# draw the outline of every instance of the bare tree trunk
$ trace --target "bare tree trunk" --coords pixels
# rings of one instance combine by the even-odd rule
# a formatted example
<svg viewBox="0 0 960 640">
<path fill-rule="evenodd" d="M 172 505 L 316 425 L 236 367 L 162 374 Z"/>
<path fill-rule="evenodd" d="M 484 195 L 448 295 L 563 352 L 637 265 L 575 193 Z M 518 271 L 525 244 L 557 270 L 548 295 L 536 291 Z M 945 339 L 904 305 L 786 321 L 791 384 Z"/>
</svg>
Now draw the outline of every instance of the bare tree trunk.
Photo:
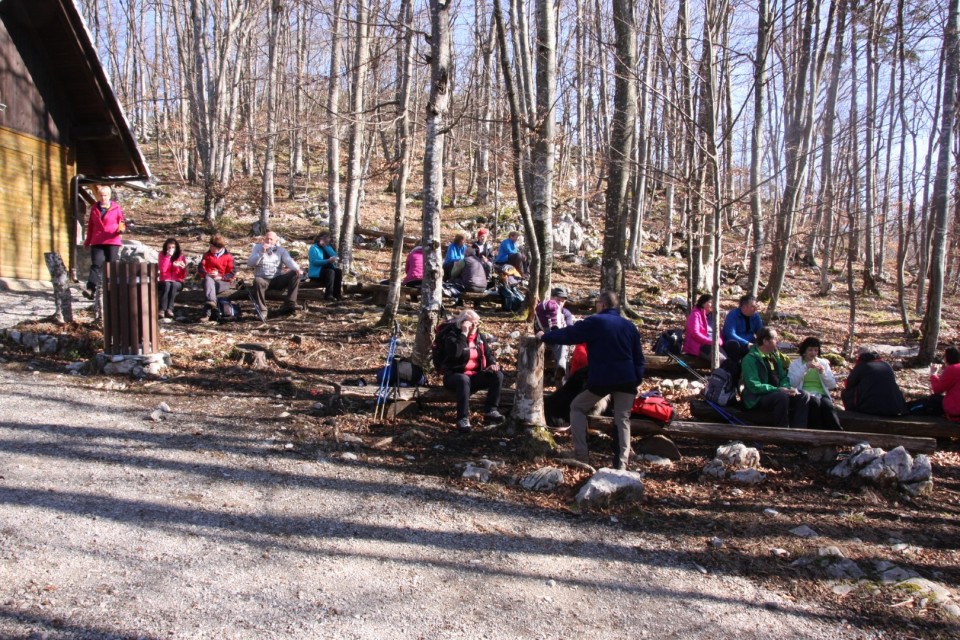
<svg viewBox="0 0 960 640">
<path fill-rule="evenodd" d="M 754 65 L 753 95 L 754 99 L 754 119 L 751 132 L 750 195 L 750 206 L 752 230 L 752 247 L 750 255 L 748 285 L 747 289 L 751 295 L 758 295 L 762 252 L 765 239 L 764 234 L 761 190 L 762 184 L 761 172 L 764 152 L 763 130 L 766 81 L 766 59 L 770 44 L 769 39 L 773 24 L 766 0 L 758 0 L 757 50 Z"/>
<path fill-rule="evenodd" d="M 330 19 L 331 47 L 327 102 L 327 112 L 329 119 L 327 142 L 327 203 L 329 218 L 329 225 L 332 242 L 339 243 L 343 214 L 340 204 L 340 131 L 339 105 L 341 52 L 341 22 L 342 0 L 333 0 Z"/>
<path fill-rule="evenodd" d="M 955 123 L 957 78 L 960 65 L 960 45 L 958 41 L 958 12 L 960 0 L 950 0 L 948 17 L 944 30 L 945 72 L 943 82 L 943 110 L 941 121 L 937 171 L 934 183 L 931 214 L 934 222 L 930 268 L 930 284 L 926 308 L 921 331 L 922 336 L 918 364 L 929 364 L 936 354 L 939 339 L 944 281 L 945 252 L 947 235 L 949 192 L 953 128 Z"/>
<path fill-rule="evenodd" d="M 535 336 L 525 336 L 520 338 L 517 350 L 517 381 L 514 405 L 511 411 L 510 418 L 513 423 L 527 427 L 542 427 L 546 425 L 543 402 L 544 360 L 544 346 Z"/>
<path fill-rule="evenodd" d="M 384 310 L 379 322 L 379 326 L 392 327 L 396 319 L 400 296 L 400 288 L 403 275 L 401 264 L 403 258 L 406 209 L 406 187 L 410 170 L 410 125 L 409 116 L 410 88 L 413 66 L 413 21 L 412 0 L 401 0 L 400 15 L 405 29 L 402 34 L 403 50 L 400 72 L 400 85 L 397 97 L 398 104 L 397 131 L 398 152 L 397 157 L 397 176 L 395 182 L 395 204 L 394 237 L 391 258 L 390 285 Z"/>
<path fill-rule="evenodd" d="M 608 181 L 601 270 L 601 288 L 623 294 L 625 289 L 624 265 L 626 242 L 624 230 L 626 226 L 625 200 L 630 172 L 629 168 L 636 124 L 637 110 L 636 51 L 636 24 L 632 2 L 628 0 L 613 0 L 613 17 L 615 36 L 615 81 L 614 114 L 611 126 L 608 167 Z"/>
<path fill-rule="evenodd" d="M 369 62 L 369 15 L 368 0 L 357 0 L 354 64 L 351 94 L 351 114 L 347 178 L 348 186 L 344 211 L 343 222 L 338 241 L 339 253 L 344 274 L 352 270 L 352 262 L 354 231 L 360 210 L 361 184 L 363 173 L 363 158 L 365 118 L 364 111 L 365 91 Z"/>
<path fill-rule="evenodd" d="M 537 61 L 536 78 L 536 100 L 535 139 L 532 155 L 532 207 L 535 236 L 529 239 L 537 243 L 539 263 L 537 267 L 538 277 L 536 283 L 531 279 L 531 293 L 536 292 L 540 299 L 546 299 L 549 294 L 553 261 L 553 181 L 555 165 L 556 77 L 556 23 L 555 6 L 552 0 L 536 0 L 537 24 L 536 57 Z"/>
<path fill-rule="evenodd" d="M 272 0 L 269 14 L 268 69 L 266 104 L 267 120 L 260 208 L 260 233 L 265 233 L 269 224 L 270 210 L 274 203 L 274 184 L 276 161 L 277 123 L 278 100 L 277 95 L 279 54 L 278 50 L 285 7 L 282 0 Z"/>
<path fill-rule="evenodd" d="M 430 42 L 431 77 L 429 98 L 426 117 L 426 139 L 424 155 L 423 220 L 424 275 L 418 325 L 412 360 L 425 367 L 429 362 L 430 350 L 442 306 L 441 289 L 442 270 L 439 239 L 443 186 L 443 171 L 442 162 L 447 123 L 446 118 L 450 103 L 451 28 L 450 23 L 450 0 L 430 0 L 431 29 Z"/>
</svg>

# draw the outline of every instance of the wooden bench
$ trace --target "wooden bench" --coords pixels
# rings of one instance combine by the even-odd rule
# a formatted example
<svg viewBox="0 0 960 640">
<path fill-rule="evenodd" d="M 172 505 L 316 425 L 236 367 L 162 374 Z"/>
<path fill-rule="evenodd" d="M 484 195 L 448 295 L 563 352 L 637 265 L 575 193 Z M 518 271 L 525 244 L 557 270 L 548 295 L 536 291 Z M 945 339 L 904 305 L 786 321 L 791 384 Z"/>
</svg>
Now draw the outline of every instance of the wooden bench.
<svg viewBox="0 0 960 640">
<path fill-rule="evenodd" d="M 960 438 L 960 425 L 942 418 L 930 417 L 881 417 L 849 411 L 838 410 L 838 414 L 841 424 L 846 431 L 855 432 L 931 438 Z M 723 408 L 733 416 L 749 424 L 769 424 L 772 420 L 772 413 L 761 411 L 747 411 L 731 407 Z M 703 400 L 690 401 L 691 413 L 695 417 L 707 420 L 722 420 L 719 414 Z"/>
</svg>

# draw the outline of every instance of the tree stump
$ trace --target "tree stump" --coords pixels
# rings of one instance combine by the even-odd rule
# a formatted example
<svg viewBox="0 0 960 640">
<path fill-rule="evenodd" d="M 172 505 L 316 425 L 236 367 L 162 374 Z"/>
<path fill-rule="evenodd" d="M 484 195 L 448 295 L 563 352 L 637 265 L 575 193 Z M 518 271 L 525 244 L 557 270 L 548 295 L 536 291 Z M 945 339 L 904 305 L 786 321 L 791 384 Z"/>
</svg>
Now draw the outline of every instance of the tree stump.
<svg viewBox="0 0 960 640">
<path fill-rule="evenodd" d="M 54 297 L 56 309 L 54 319 L 59 324 L 73 322 L 72 300 L 66 268 L 60 255 L 56 252 L 46 252 L 44 255 L 46 264 L 51 276 L 54 290 Z"/>
<path fill-rule="evenodd" d="M 536 427 L 542 427 L 546 424 L 544 411 L 543 392 L 544 350 L 542 343 L 534 336 L 520 337 L 517 353 L 517 378 L 515 400 L 510 416 L 513 426 Z"/>
<path fill-rule="evenodd" d="M 273 359 L 272 351 L 268 348 L 261 345 L 248 343 L 235 345 L 232 355 L 244 365 L 256 370 L 267 368 L 269 366 L 268 361 Z"/>
</svg>

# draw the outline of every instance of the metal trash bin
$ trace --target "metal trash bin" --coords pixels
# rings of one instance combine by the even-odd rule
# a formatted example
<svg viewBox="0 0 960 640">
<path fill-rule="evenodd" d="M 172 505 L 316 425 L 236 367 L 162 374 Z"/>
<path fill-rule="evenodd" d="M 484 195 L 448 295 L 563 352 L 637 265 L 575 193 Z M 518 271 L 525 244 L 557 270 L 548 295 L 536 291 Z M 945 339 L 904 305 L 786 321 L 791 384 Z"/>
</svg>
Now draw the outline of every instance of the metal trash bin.
<svg viewBox="0 0 960 640">
<path fill-rule="evenodd" d="M 109 262 L 104 265 L 103 287 L 103 304 L 104 352 L 111 355 L 147 355 L 160 352 L 158 306 L 158 265 L 145 263 Z"/>
</svg>

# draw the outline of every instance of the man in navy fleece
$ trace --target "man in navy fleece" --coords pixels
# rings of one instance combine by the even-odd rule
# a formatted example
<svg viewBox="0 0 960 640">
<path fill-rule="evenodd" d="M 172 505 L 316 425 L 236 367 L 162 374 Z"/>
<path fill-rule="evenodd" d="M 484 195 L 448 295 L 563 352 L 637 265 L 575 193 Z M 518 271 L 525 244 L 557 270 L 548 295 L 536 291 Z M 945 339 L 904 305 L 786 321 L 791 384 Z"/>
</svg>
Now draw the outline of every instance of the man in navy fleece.
<svg viewBox="0 0 960 640">
<path fill-rule="evenodd" d="M 587 388 L 573 399 L 570 416 L 575 458 L 588 462 L 587 431 L 587 415 L 600 400 L 612 395 L 617 437 L 617 456 L 614 461 L 614 468 L 626 470 L 631 450 L 630 429 L 630 412 L 645 369 L 645 361 L 642 351 L 640 335 L 635 325 L 620 315 L 618 295 L 611 291 L 603 291 L 596 302 L 596 313 L 572 325 L 547 332 L 538 332 L 537 337 L 547 344 L 560 344 L 573 345 L 586 343 L 588 356 Z"/>
</svg>

